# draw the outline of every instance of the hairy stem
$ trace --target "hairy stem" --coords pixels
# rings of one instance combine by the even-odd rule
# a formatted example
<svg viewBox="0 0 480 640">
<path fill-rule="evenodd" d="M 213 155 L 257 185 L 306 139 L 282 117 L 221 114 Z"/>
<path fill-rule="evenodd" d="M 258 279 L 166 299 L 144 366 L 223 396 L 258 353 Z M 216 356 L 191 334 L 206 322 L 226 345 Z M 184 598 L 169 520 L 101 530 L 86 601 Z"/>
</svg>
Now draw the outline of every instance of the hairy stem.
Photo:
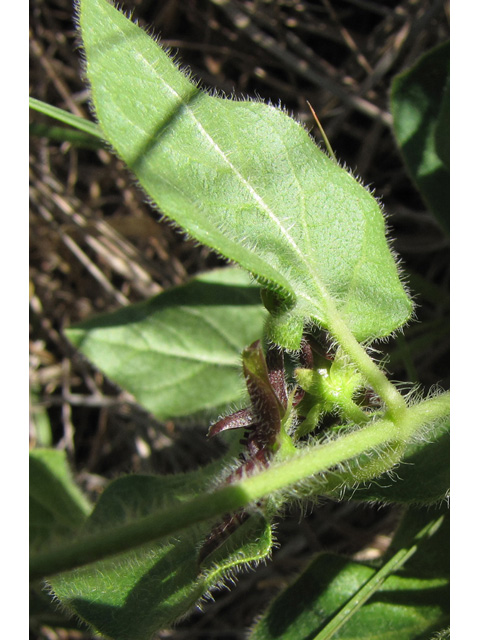
<svg viewBox="0 0 480 640">
<path fill-rule="evenodd" d="M 386 416 L 399 428 L 403 420 L 407 408 L 405 400 L 379 367 L 369 356 L 363 347 L 359 344 L 339 313 L 333 303 L 328 304 L 329 326 L 329 330 L 347 355 L 365 377 L 369 384 L 384 402 L 387 410 Z"/>
<path fill-rule="evenodd" d="M 63 547 L 58 544 L 56 548 L 31 556 L 31 579 L 35 580 L 90 563 L 175 533 L 193 524 L 237 510 L 298 482 L 325 471 L 362 453 L 369 451 L 389 442 L 396 442 L 397 434 L 390 420 L 380 420 L 364 428 L 340 437 L 328 443 L 313 447 L 297 454 L 279 464 L 209 494 L 198 496 L 187 502 L 169 507 L 115 528 L 99 531 L 78 539 Z M 447 416 L 449 405 L 448 393 L 425 401 L 407 410 L 409 429 L 412 434 L 424 425 Z"/>
</svg>

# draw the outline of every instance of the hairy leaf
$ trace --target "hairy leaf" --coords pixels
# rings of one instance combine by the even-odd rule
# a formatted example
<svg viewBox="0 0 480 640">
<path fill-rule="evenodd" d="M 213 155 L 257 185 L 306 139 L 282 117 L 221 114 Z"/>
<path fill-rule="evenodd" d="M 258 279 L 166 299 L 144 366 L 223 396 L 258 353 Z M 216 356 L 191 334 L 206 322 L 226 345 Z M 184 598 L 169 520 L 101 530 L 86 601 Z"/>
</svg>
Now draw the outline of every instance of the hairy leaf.
<svg viewBox="0 0 480 640">
<path fill-rule="evenodd" d="M 58 576 L 51 581 L 55 593 L 66 607 L 92 626 L 95 630 L 118 640 L 147 640 L 158 629 L 169 625 L 189 611 L 201 598 L 227 575 L 247 564 L 257 562 L 269 555 L 272 543 L 271 528 L 260 515 L 253 515 L 226 543 L 200 565 L 198 561 L 198 552 L 211 526 L 207 523 L 189 528 L 181 535 L 166 541 L 145 545 L 136 549 Z M 150 513 L 156 509 L 183 501 L 195 493 L 207 490 L 212 483 L 212 475 L 218 471 L 217 464 L 209 468 L 183 475 L 159 477 L 137 475 L 116 480 L 105 491 L 85 527 L 87 532 L 117 525 Z"/>
<path fill-rule="evenodd" d="M 93 318 L 67 331 L 68 338 L 91 360 L 115 382 L 133 394 L 139 403 L 160 419 L 176 418 L 200 412 L 213 414 L 243 397 L 246 393 L 241 377 L 241 361 L 239 355 L 241 349 L 261 335 L 265 312 L 260 301 L 259 288 L 251 285 L 248 275 L 238 269 L 228 268 L 201 275 L 186 285 L 165 292 L 145 302 L 123 308 L 118 311 Z"/>
<path fill-rule="evenodd" d="M 96 114 L 105 137 L 134 173 L 155 204 L 193 237 L 254 273 L 266 287 L 278 291 L 284 303 L 271 329 L 273 338 L 284 346 L 298 349 L 304 321 L 312 320 L 332 330 L 338 311 L 358 340 L 388 335 L 408 319 L 412 305 L 401 283 L 385 237 L 385 224 L 378 202 L 349 173 L 320 151 L 304 129 L 283 111 L 261 102 L 233 100 L 207 94 L 183 74 L 157 43 L 105 0 L 80 0 L 79 20 L 86 59 L 86 68 Z"/>
</svg>

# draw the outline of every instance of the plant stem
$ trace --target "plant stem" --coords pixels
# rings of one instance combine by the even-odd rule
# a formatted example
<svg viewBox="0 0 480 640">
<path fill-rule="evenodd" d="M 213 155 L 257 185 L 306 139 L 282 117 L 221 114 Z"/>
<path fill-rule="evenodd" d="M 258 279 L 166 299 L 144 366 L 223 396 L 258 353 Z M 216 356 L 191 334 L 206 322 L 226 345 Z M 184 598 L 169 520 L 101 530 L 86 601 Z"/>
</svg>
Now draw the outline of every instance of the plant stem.
<svg viewBox="0 0 480 640">
<path fill-rule="evenodd" d="M 325 471 L 360 454 L 396 439 L 392 421 L 382 420 L 360 430 L 342 436 L 334 440 L 298 453 L 295 457 L 280 464 L 270 467 L 267 472 L 250 477 L 242 481 L 242 486 L 254 500 L 296 483 L 314 475 Z"/>
<path fill-rule="evenodd" d="M 331 466 L 339 463 L 365 450 L 391 439 L 393 430 L 390 422 L 380 421 L 371 426 L 299 455 L 293 457 L 281 464 L 273 466 L 254 476 L 245 478 L 241 482 L 224 487 L 211 494 L 198 496 L 185 503 L 175 505 L 134 521 L 115 528 L 96 532 L 79 539 L 64 547 L 58 547 L 51 551 L 44 552 L 32 557 L 30 564 L 30 580 L 36 580 L 84 565 L 174 533 L 188 526 L 225 513 L 234 511 L 316 473 L 327 470 Z"/>
<path fill-rule="evenodd" d="M 104 137 L 100 126 L 93 122 L 75 115 L 69 112 L 34 98 L 30 97 L 29 100 L 29 107 L 34 110 L 89 134 L 104 141 Z"/>
<path fill-rule="evenodd" d="M 66 546 L 32 556 L 30 566 L 30 579 L 35 580 L 90 563 L 143 544 L 176 532 L 188 526 L 230 511 L 235 511 L 261 498 L 341 462 L 365 450 L 382 443 L 391 438 L 392 424 L 386 421 L 381 421 L 367 428 L 306 452 L 236 484 L 224 487 L 211 494 L 197 496 L 188 502 L 170 507 L 116 528 L 95 532 Z"/>
<path fill-rule="evenodd" d="M 332 301 L 327 300 L 327 305 L 330 331 L 344 351 L 358 368 L 372 388 L 384 402 L 387 410 L 386 416 L 394 422 L 395 426 L 399 428 L 407 408 L 406 402 L 403 397 L 355 338 L 351 331 L 345 323 Z"/>
<path fill-rule="evenodd" d="M 237 485 L 229 485 L 218 490 L 211 494 L 204 494 L 196 497 L 190 501 L 165 508 L 146 516 L 116 527 L 95 531 L 76 540 L 67 545 L 33 555 L 30 561 L 30 580 L 34 581 L 88 564 L 148 543 L 181 530 L 186 527 L 241 507 L 249 503 L 249 496 Z"/>
<path fill-rule="evenodd" d="M 171 506 L 115 528 L 99 531 L 74 541 L 68 545 L 34 555 L 31 559 L 31 579 L 35 580 L 90 563 L 175 533 L 189 526 L 241 508 L 273 493 L 329 469 L 362 453 L 396 440 L 397 435 L 390 420 L 380 420 L 360 430 L 345 435 L 325 444 L 313 447 L 259 473 L 209 494 L 198 496 L 187 502 Z M 426 401 L 407 410 L 410 431 L 414 432 L 426 424 L 446 416 L 448 412 L 448 393 Z"/>
</svg>

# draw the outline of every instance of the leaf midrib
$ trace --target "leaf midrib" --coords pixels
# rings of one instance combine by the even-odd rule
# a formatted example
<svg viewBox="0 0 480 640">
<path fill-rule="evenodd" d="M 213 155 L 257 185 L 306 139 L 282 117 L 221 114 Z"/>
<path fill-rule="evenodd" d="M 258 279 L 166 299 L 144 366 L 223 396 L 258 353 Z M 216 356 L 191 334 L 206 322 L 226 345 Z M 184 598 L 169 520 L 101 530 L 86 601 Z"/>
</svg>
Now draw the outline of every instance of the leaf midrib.
<svg viewBox="0 0 480 640">
<path fill-rule="evenodd" d="M 143 56 L 143 55 L 139 56 L 155 75 L 163 85 L 178 102 L 179 106 L 183 108 L 186 114 L 190 117 L 200 134 L 220 157 L 225 164 L 229 167 L 240 182 L 247 190 L 254 200 L 270 219 L 278 228 L 306 269 L 318 291 L 320 299 L 326 300 L 330 298 L 323 285 L 318 279 L 311 265 L 294 240 L 270 207 L 250 183 L 242 174 L 240 170 L 230 161 L 227 155 L 220 146 L 211 136 L 188 104 L 176 90 L 160 76 L 152 64 Z M 300 297 L 302 297 L 315 307 L 319 308 L 318 301 L 312 298 L 303 290 L 294 293 Z M 213 98 L 202 92 L 203 99 L 213 99 Z"/>
</svg>

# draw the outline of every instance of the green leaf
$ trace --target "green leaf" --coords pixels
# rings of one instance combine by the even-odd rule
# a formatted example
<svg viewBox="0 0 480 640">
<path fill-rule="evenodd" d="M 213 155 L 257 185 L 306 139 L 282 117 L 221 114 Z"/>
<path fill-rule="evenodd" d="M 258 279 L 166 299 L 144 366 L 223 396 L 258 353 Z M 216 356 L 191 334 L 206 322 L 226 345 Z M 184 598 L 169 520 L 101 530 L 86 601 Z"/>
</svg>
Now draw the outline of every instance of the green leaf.
<svg viewBox="0 0 480 640">
<path fill-rule="evenodd" d="M 238 269 L 226 268 L 199 276 L 186 285 L 169 290 L 149 300 L 89 320 L 67 331 L 68 339 L 115 382 L 133 394 L 139 403 L 160 419 L 176 418 L 202 412 L 213 414 L 245 396 L 245 388 L 241 378 L 241 362 L 239 354 L 243 348 L 261 335 L 265 312 L 260 301 L 259 288 L 251 285 L 249 276 Z"/>
<path fill-rule="evenodd" d="M 74 482 L 68 466 L 65 452 L 52 449 L 36 449 L 31 451 L 29 456 L 30 542 L 32 548 L 38 548 L 58 539 L 66 537 L 77 530 L 85 521 L 90 511 L 90 505 Z"/>
<path fill-rule="evenodd" d="M 441 526 L 427 545 L 423 553 L 417 553 L 415 557 L 415 571 L 418 576 L 429 577 L 449 578 L 450 572 L 450 556 L 449 552 L 450 546 L 450 514 L 448 505 L 444 503 L 435 507 L 429 506 L 420 508 L 409 506 L 404 513 L 387 555 L 392 555 L 399 549 L 410 546 L 417 533 L 425 527 L 430 522 L 443 515 L 444 519 Z"/>
<path fill-rule="evenodd" d="M 253 516 L 200 566 L 198 562 L 198 552 L 212 525 L 205 523 L 191 528 L 170 540 L 145 545 L 136 549 L 61 575 L 51 581 L 55 594 L 66 607 L 99 632 L 119 640 L 147 640 L 158 629 L 169 625 L 189 611 L 201 598 L 227 575 L 249 563 L 255 563 L 269 555 L 272 543 L 271 527 L 259 516 Z M 162 477 L 144 476 L 125 477 L 112 482 L 103 494 L 85 528 L 87 532 L 126 523 L 133 518 L 148 514 L 156 509 L 182 502 L 198 492 L 207 491 L 218 468 L 218 464 L 189 474 Z"/>
<path fill-rule="evenodd" d="M 448 41 L 422 56 L 413 67 L 395 78 L 392 85 L 391 101 L 395 135 L 408 170 L 426 204 L 436 216 L 446 230 L 449 225 L 449 79 L 449 61 L 450 49 Z"/>
<path fill-rule="evenodd" d="M 385 238 L 385 223 L 378 202 L 349 173 L 320 151 L 306 131 L 283 111 L 261 102 L 231 100 L 205 93 L 184 74 L 154 40 L 105 0 L 81 0 L 79 20 L 86 59 L 86 68 L 96 114 L 106 138 L 136 176 L 154 203 L 193 237 L 249 270 L 265 285 L 290 301 L 282 324 L 277 316 L 273 338 L 290 348 L 298 348 L 304 321 L 313 320 L 334 332 L 339 313 L 358 340 L 386 336 L 410 318 L 412 306 L 399 279 L 396 265 Z"/>
<path fill-rule="evenodd" d="M 448 525 L 442 518 L 425 511 L 408 516 L 401 537 L 393 541 L 390 555 L 381 568 L 368 564 L 353 562 L 346 558 L 323 554 L 319 555 L 295 581 L 272 604 L 249 636 L 250 640 L 326 640 L 333 637 L 338 640 L 382 639 L 409 640 L 413 638 L 430 638 L 432 633 L 443 628 L 448 622 L 449 597 L 448 576 L 448 556 L 445 552 L 445 544 L 448 540 Z M 446 557 L 439 568 L 439 555 Z"/>
</svg>

